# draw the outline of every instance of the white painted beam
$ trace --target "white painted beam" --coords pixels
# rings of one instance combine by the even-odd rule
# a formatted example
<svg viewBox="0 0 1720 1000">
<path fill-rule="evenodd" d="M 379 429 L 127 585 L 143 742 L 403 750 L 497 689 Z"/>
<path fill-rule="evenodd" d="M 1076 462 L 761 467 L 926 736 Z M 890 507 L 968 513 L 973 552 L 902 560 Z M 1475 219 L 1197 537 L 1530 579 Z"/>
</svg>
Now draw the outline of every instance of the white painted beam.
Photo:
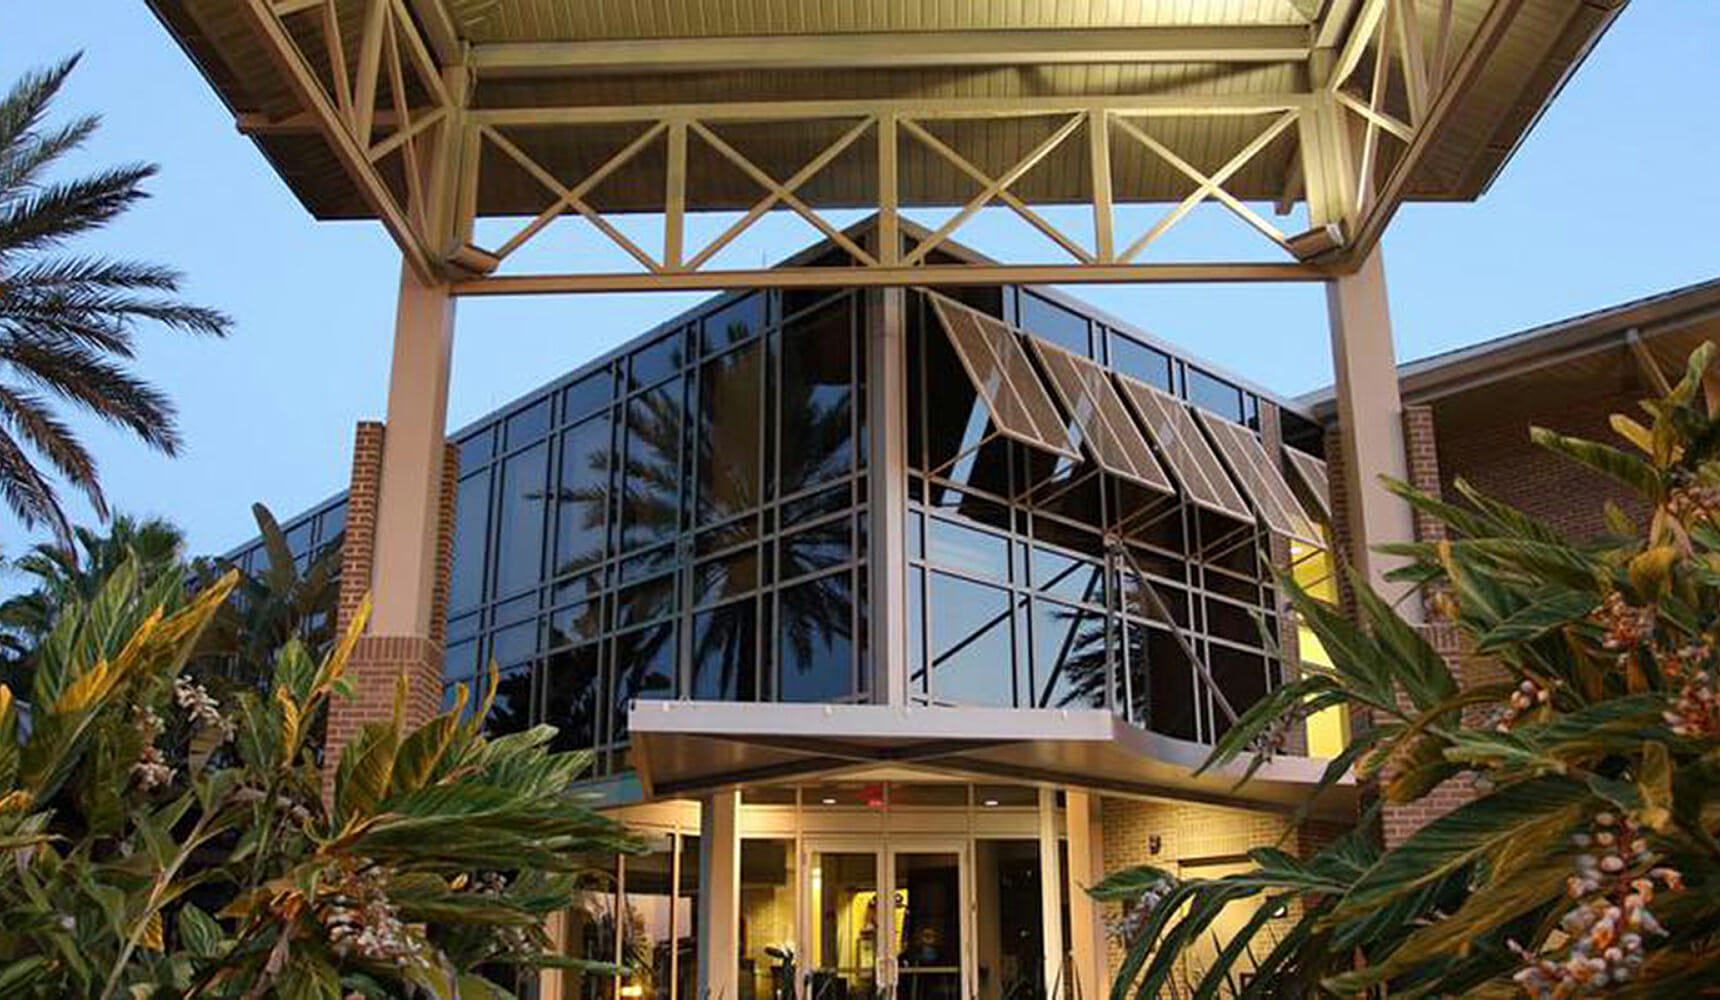
<svg viewBox="0 0 1720 1000">
<path fill-rule="evenodd" d="M 1002 65 L 1279 62 L 1306 59 L 1312 45 L 1309 29 L 1298 26 L 1249 26 L 1245 27 L 1160 27 L 894 32 L 543 42 L 494 43 L 472 46 L 469 62 L 481 76 L 582 75 L 734 72 L 809 69 L 824 70 L 967 67 Z"/>
</svg>

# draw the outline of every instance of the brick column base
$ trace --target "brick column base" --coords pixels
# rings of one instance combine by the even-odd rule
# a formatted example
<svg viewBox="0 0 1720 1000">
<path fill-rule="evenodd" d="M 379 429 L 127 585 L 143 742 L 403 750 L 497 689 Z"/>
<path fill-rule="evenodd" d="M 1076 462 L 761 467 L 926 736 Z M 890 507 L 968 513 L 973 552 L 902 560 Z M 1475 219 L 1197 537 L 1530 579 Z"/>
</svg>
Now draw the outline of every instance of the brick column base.
<svg viewBox="0 0 1720 1000">
<path fill-rule="evenodd" d="M 445 450 L 438 524 L 437 575 L 433 592 L 430 636 L 364 634 L 358 641 L 345 670 L 353 695 L 335 699 L 329 707 L 324 756 L 325 778 L 332 779 L 344 746 L 368 723 L 388 721 L 392 715 L 396 686 L 403 675 L 409 683 L 404 715 L 408 726 L 420 725 L 434 717 L 441 709 L 444 668 L 445 615 L 452 559 L 452 538 L 457 476 L 457 451 L 451 444 Z M 385 426 L 377 422 L 360 422 L 356 431 L 341 568 L 338 621 L 343 634 L 372 586 Z M 327 780 L 324 791 L 332 791 L 332 780 Z"/>
</svg>

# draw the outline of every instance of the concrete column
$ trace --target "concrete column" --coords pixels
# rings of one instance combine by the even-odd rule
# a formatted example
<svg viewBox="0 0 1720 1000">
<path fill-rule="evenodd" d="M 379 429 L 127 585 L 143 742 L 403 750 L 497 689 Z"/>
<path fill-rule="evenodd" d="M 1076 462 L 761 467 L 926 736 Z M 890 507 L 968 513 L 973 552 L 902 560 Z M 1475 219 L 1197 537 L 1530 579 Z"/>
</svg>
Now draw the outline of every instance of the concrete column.
<svg viewBox="0 0 1720 1000">
<path fill-rule="evenodd" d="M 868 406 L 872 455 L 869 485 L 869 516 L 871 520 L 871 621 L 873 658 L 872 697 L 878 704 L 905 705 L 907 694 L 907 634 L 906 501 L 907 467 L 905 329 L 905 291 L 899 287 L 872 290 L 866 296 L 869 393 Z"/>
<path fill-rule="evenodd" d="M 1403 437 L 1403 423 L 1381 252 L 1375 249 L 1356 273 L 1332 279 L 1327 287 L 1337 397 L 1343 479 L 1348 519 L 1348 562 L 1383 595 L 1394 601 L 1404 593 L 1403 586 L 1385 583 L 1384 574 L 1398 562 L 1369 551 L 1374 544 L 1413 540 L 1414 526 L 1409 506 L 1386 491 L 1378 479 L 1382 474 L 1406 481 L 1408 474 Z M 1413 621 L 1420 619 L 1420 607 L 1405 603 L 1399 610 Z"/>
<path fill-rule="evenodd" d="M 1103 833 L 1099 797 L 1086 791 L 1070 789 L 1066 791 L 1066 810 L 1069 866 L 1066 891 L 1070 909 L 1072 995 L 1077 1000 L 1099 1000 L 1107 995 L 1105 946 L 1102 905 L 1088 895 L 1087 890 L 1104 878 Z"/>
<path fill-rule="evenodd" d="M 1065 952 L 1061 920 L 1062 882 L 1055 790 L 1042 787 L 1039 791 L 1039 832 L 1043 951 L 1045 986 L 1049 1000 L 1059 1000 L 1068 994 L 1063 960 Z"/>
<path fill-rule="evenodd" d="M 737 1000 L 739 993 L 738 973 L 740 917 L 739 854 L 739 791 L 725 791 L 701 799 L 700 842 L 698 996 L 702 1000 Z"/>
<path fill-rule="evenodd" d="M 447 286 L 425 286 L 409 267 L 402 267 L 387 407 L 387 440 L 383 455 L 372 580 L 373 610 L 370 631 L 374 635 L 428 637 L 432 627 L 445 436 L 455 308 Z"/>
</svg>

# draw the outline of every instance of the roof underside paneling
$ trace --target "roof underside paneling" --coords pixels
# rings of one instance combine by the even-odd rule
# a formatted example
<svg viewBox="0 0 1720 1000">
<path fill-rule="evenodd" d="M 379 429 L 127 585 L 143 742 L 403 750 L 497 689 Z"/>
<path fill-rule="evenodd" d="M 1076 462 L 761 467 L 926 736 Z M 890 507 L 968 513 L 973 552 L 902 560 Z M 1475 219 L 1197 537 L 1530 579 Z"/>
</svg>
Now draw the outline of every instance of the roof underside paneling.
<svg viewBox="0 0 1720 1000">
<path fill-rule="evenodd" d="M 442 0 L 458 35 L 473 46 L 831 35 L 854 33 L 1165 27 L 1314 30 L 1320 0 L 1186 0 L 1176 3 L 1123 0 L 816 0 L 591 0 Z M 1308 93 L 1308 66 L 1299 61 L 1081 63 L 870 69 L 631 73 L 611 65 L 603 71 L 480 75 L 470 101 L 476 109 L 596 108 L 781 101 L 914 102 L 959 99 L 1221 96 L 1249 97 Z M 1580 0 L 1518 0 L 1514 17 L 1483 70 L 1424 154 L 1404 193 L 1409 200 L 1468 200 L 1480 194 L 1604 23 L 1605 13 Z M 302 110 L 234 0 L 148 0 L 236 115 L 278 122 Z M 371 211 L 318 132 L 265 128 L 254 139 L 308 209 L 321 218 L 368 217 Z M 505 133 L 565 185 L 575 183 L 641 130 L 634 125 L 509 127 Z M 1024 158 L 1062 119 L 1045 117 L 923 122 L 928 130 L 993 178 Z M 1202 171 L 1214 171 L 1271 123 L 1271 113 L 1136 119 L 1155 138 Z M 771 177 L 787 179 L 856 119 L 849 118 L 714 129 Z M 979 192 L 980 184 L 906 131 L 899 141 L 902 206 L 959 205 Z M 1118 202 L 1176 202 L 1193 188 L 1189 178 L 1112 126 L 1113 186 Z M 1029 204 L 1080 203 L 1090 196 L 1084 134 L 1077 132 L 1009 189 Z M 867 135 L 797 192 L 817 207 L 871 207 L 876 174 L 875 138 Z M 687 210 L 738 210 L 753 205 L 764 192 L 696 139 L 690 144 Z M 666 158 L 661 139 L 592 196 L 592 206 L 604 212 L 660 211 Z M 1276 200 L 1294 183 L 1296 139 L 1290 128 L 1224 185 L 1244 200 Z M 476 198 L 478 215 L 536 214 L 547 203 L 542 185 L 516 170 L 486 171 Z M 365 0 L 337 0 L 347 58 L 359 47 Z M 1488 0 L 1453 0 L 1454 37 L 1461 45 L 1489 8 Z M 307 33 L 300 47 L 325 80 L 329 78 L 323 45 Z M 1416 4 L 1424 36 L 1432 38 L 1440 4 Z"/>
</svg>

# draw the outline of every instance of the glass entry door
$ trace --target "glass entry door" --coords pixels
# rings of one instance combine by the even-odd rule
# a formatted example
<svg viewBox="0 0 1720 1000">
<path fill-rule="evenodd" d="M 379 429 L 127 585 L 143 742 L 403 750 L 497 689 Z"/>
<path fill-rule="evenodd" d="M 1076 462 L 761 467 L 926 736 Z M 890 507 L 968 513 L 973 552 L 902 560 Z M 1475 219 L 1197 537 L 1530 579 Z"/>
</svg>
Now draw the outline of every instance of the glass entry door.
<svg viewBox="0 0 1720 1000">
<path fill-rule="evenodd" d="M 802 976 L 802 1000 L 971 1000 L 972 885 L 966 846 L 951 842 L 897 843 L 885 848 L 813 841 L 807 847 L 806 964 Z"/>
<path fill-rule="evenodd" d="M 945 849 L 930 846 L 894 849 L 889 852 L 895 920 L 892 973 L 894 1000 L 967 1000 L 969 923 L 971 888 L 963 850 L 953 847 Z"/>
</svg>

